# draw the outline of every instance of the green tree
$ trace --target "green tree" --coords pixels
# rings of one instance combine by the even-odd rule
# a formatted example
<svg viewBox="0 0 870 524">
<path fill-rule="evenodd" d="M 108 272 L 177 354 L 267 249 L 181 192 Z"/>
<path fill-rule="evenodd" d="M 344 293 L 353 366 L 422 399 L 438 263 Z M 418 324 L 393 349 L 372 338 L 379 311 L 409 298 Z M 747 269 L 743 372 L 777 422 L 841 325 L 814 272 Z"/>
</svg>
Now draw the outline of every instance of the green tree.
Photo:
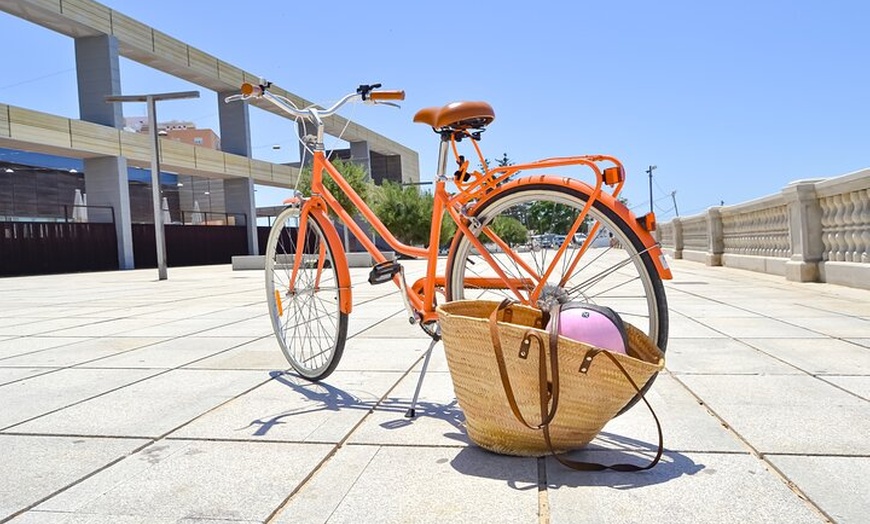
<svg viewBox="0 0 870 524">
<path fill-rule="evenodd" d="M 371 205 L 373 183 L 369 181 L 369 176 L 364 166 L 350 161 L 337 159 L 332 161 L 333 166 L 339 171 L 351 187 L 367 204 Z M 335 181 L 324 170 L 323 179 L 323 184 L 327 191 L 335 197 L 341 207 L 353 218 L 357 214 L 357 210 L 349 197 L 340 189 Z M 311 196 L 311 189 L 312 169 L 310 165 L 301 170 L 297 189 L 307 196 Z M 347 251 L 350 245 L 348 228 L 344 228 L 344 247 Z M 330 216 L 336 218 L 335 213 L 330 209 Z"/>
<path fill-rule="evenodd" d="M 497 159 L 494 163 L 490 159 L 484 158 L 483 162 L 480 165 L 480 169 L 482 170 L 484 164 L 490 168 L 506 167 L 514 164 L 514 162 L 508 157 L 507 153 L 503 153 L 502 157 Z"/>
<path fill-rule="evenodd" d="M 547 233 L 562 234 L 566 234 L 577 217 L 577 210 L 570 206 L 547 201 L 536 201 L 530 205 L 526 211 L 526 224 L 537 234 Z"/>
<path fill-rule="evenodd" d="M 434 198 L 430 194 L 420 192 L 415 186 L 408 186 L 404 187 L 391 182 L 386 182 L 377 190 L 377 197 L 374 202 L 373 209 L 378 217 L 397 239 L 406 244 L 418 245 L 428 243 Z"/>
<path fill-rule="evenodd" d="M 441 222 L 440 239 L 440 246 L 449 246 L 457 230 L 457 226 L 449 216 L 445 213 Z M 434 203 L 434 196 L 433 201 Z"/>
<path fill-rule="evenodd" d="M 338 159 L 331 162 L 348 183 L 366 203 L 370 204 L 373 185 L 369 180 L 368 174 L 362 165 L 353 162 Z M 343 209 L 351 216 L 355 216 L 357 211 L 350 198 L 343 193 L 335 182 L 325 171 L 322 184 L 336 199 Z M 298 190 L 307 196 L 311 196 L 311 165 L 301 169 Z"/>
<path fill-rule="evenodd" d="M 503 240 L 512 246 L 528 242 L 528 231 L 518 219 L 508 216 L 498 216 L 492 222 L 491 227 L 494 233 Z"/>
</svg>

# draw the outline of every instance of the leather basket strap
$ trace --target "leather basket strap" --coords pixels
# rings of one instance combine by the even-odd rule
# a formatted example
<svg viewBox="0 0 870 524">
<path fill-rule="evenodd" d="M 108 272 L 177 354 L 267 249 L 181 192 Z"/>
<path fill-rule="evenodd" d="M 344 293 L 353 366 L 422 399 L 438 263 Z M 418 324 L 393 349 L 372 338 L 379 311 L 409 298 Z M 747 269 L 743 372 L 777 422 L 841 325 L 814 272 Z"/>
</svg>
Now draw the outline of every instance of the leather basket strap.
<svg viewBox="0 0 870 524">
<path fill-rule="evenodd" d="M 656 455 L 652 461 L 646 466 L 640 466 L 632 464 L 622 464 L 606 465 L 592 462 L 576 461 L 564 458 L 555 452 L 550 437 L 548 424 L 542 427 L 545 440 L 553 456 L 562 464 L 573 469 L 583 471 L 600 471 L 608 469 L 623 472 L 633 472 L 651 469 L 660 461 L 663 453 L 663 435 L 660 422 L 655 412 L 634 380 L 611 352 L 598 348 L 591 348 L 586 355 L 585 362 L 599 354 L 604 354 L 614 363 L 633 387 L 646 405 L 655 420 L 658 436 L 658 447 Z"/>
<path fill-rule="evenodd" d="M 498 366 L 499 376 L 511 410 L 518 421 L 530 429 L 541 429 L 547 426 L 555 416 L 558 403 L 558 362 L 555 344 L 550 344 L 550 354 L 551 374 L 553 378 L 552 396 L 547 386 L 548 382 L 545 352 L 545 344 L 542 337 L 531 328 L 526 331 L 520 345 L 519 354 L 524 360 L 528 355 L 532 340 L 536 340 L 539 353 L 538 366 L 539 396 L 541 419 L 541 424 L 530 424 L 523 416 L 518 406 L 510 381 L 505 360 L 504 353 L 499 334 L 498 313 L 510 306 L 511 301 L 507 299 L 500 303 L 498 307 L 493 310 L 489 318 L 489 325 L 493 348 Z"/>
</svg>

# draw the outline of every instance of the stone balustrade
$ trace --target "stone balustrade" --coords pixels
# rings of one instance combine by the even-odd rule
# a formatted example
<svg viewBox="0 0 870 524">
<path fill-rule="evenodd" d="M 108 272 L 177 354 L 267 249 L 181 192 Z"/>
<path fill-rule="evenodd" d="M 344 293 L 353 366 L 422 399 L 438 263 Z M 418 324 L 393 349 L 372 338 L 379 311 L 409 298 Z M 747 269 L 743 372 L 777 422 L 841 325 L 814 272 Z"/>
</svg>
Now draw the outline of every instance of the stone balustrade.
<svg viewBox="0 0 870 524">
<path fill-rule="evenodd" d="M 702 214 L 676 218 L 660 224 L 656 233 L 665 252 L 675 258 L 703 262 L 708 265 L 740 268 L 785 276 L 789 280 L 803 282 L 817 281 L 870 289 L 870 168 L 835 178 L 797 181 L 786 186 L 780 193 L 737 205 L 712 207 Z"/>
</svg>

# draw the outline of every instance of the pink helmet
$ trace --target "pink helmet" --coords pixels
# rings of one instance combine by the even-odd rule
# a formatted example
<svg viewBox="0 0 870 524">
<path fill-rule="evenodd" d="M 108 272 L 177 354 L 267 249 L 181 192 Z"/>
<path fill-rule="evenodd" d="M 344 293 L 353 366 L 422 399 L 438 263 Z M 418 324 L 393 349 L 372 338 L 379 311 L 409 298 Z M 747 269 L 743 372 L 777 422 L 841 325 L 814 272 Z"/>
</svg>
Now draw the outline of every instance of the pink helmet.
<svg viewBox="0 0 870 524">
<path fill-rule="evenodd" d="M 593 346 L 625 354 L 628 346 L 627 334 L 622 320 L 618 314 L 610 308 L 591 304 L 575 302 L 570 302 L 561 305 L 558 321 L 559 334 L 568 338 Z"/>
</svg>

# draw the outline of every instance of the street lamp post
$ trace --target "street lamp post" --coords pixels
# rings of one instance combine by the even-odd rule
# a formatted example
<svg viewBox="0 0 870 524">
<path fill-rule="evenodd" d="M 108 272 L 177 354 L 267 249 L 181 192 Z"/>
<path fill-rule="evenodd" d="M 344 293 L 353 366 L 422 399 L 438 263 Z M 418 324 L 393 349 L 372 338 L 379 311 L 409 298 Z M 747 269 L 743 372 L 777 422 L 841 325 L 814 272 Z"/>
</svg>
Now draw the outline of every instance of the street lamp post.
<svg viewBox="0 0 870 524">
<path fill-rule="evenodd" d="M 650 209 L 650 213 L 654 212 L 653 205 L 653 171 L 658 167 L 655 165 L 650 165 L 646 172 L 649 176 L 649 187 Z"/>
<path fill-rule="evenodd" d="M 151 171 L 152 199 L 157 257 L 159 280 L 167 280 L 167 274 L 165 240 L 162 204 L 160 192 L 160 184 L 159 180 L 160 170 L 159 148 L 156 112 L 156 101 L 166 100 L 199 98 L 200 93 L 196 91 L 187 91 L 141 95 L 113 96 L 104 97 L 107 103 L 126 102 L 145 102 L 147 107 L 147 115 L 149 123 L 149 133 L 151 145 Z"/>
</svg>

